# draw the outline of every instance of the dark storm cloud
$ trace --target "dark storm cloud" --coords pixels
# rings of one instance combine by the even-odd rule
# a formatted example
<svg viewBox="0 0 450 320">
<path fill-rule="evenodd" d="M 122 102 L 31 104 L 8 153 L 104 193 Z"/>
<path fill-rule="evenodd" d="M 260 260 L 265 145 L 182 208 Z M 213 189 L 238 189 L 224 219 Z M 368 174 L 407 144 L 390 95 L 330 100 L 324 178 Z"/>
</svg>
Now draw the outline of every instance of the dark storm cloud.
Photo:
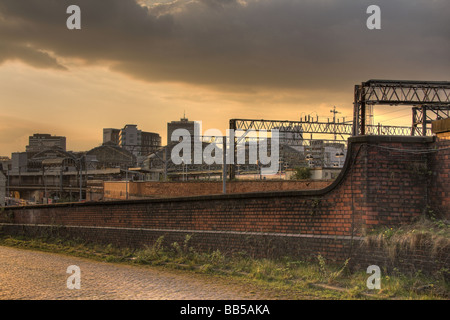
<svg viewBox="0 0 450 320">
<path fill-rule="evenodd" d="M 63 68 L 58 58 L 79 58 L 88 63 L 107 63 L 115 70 L 148 81 L 176 81 L 211 86 L 224 89 L 247 88 L 263 88 L 340 89 L 371 78 L 389 78 L 439 80 L 448 80 L 450 47 L 450 26 L 448 19 L 450 4 L 449 0 L 400 0 L 396 1 L 312 0 L 301 1 L 289 0 L 176 0 L 171 2 L 141 1 L 147 7 L 130 0 L 107 0 L 103 1 L 81 0 L 62 1 L 40 0 L 0 0 L 0 62 L 16 58 L 37 67 Z M 382 30 L 371 30 L 366 29 L 366 8 L 374 3 L 381 7 Z M 65 23 L 67 18 L 66 9 L 71 4 L 79 5 L 82 12 L 82 30 L 68 30 Z"/>
<path fill-rule="evenodd" d="M 25 45 L 17 45 L 11 44 L 7 45 L 3 44 L 0 44 L 0 63 L 1 63 L 7 60 L 20 60 L 25 61 L 29 64 L 35 67 L 40 68 L 51 68 L 65 70 L 66 68 L 57 62 L 57 60 L 48 53 Z"/>
</svg>

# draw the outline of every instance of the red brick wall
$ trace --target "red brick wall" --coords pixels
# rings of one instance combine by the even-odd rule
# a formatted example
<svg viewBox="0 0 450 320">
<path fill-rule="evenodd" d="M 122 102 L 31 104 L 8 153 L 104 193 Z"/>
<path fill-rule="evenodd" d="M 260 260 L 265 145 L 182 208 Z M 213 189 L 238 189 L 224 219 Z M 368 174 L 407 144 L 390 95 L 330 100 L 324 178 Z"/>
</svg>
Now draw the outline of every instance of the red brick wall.
<svg viewBox="0 0 450 320">
<path fill-rule="evenodd" d="M 384 142 L 368 137 L 373 143 L 361 144 L 361 154 L 352 168 L 353 174 L 348 177 L 354 182 L 346 184 L 353 196 L 356 211 L 354 223 L 362 229 L 380 225 L 393 226 L 409 222 L 414 218 L 423 214 L 427 208 L 427 184 L 428 176 L 427 161 L 428 153 L 422 153 L 429 148 L 429 144 L 420 141 L 428 141 L 420 138 L 415 143 L 413 139 L 406 139 L 407 143 L 399 139 L 392 139 Z"/>
<path fill-rule="evenodd" d="M 395 226 L 407 222 L 425 213 L 430 203 L 443 207 L 448 206 L 448 163 L 444 165 L 445 170 L 441 172 L 442 161 L 447 161 L 449 154 L 430 154 L 425 152 L 433 145 L 431 138 L 402 138 L 368 136 L 351 138 L 345 166 L 339 178 L 329 186 L 320 190 L 280 191 L 156 199 L 53 205 L 6 209 L 0 216 L 3 232 L 35 232 L 47 226 L 57 226 L 67 234 L 90 240 L 129 246 L 139 246 L 150 243 L 163 234 L 170 242 L 187 234 L 194 234 L 193 246 L 206 250 L 218 248 L 225 251 L 245 251 L 260 255 L 281 255 L 310 256 L 320 253 L 329 258 L 341 260 L 355 253 L 363 254 L 364 250 L 358 249 L 365 233 L 375 227 L 384 226 Z M 430 202 L 428 193 L 430 183 L 441 195 Z M 433 174 L 430 175 L 430 156 L 433 160 Z"/>
<path fill-rule="evenodd" d="M 104 181 L 104 200 L 125 200 L 128 191 L 128 199 L 173 197 L 223 194 L 223 186 L 222 181 L 199 181 L 177 182 L 129 182 L 127 185 L 126 182 Z M 297 181 L 288 180 L 284 181 L 229 181 L 226 185 L 226 190 L 228 194 L 255 192 L 278 191 L 323 189 L 333 182 L 330 180 L 313 180 Z"/>
<path fill-rule="evenodd" d="M 435 144 L 438 152 L 430 154 L 430 186 L 428 191 L 428 195 L 430 206 L 432 213 L 438 217 L 442 217 L 446 219 L 450 219 L 450 135 L 448 138 L 444 135 L 438 135 L 439 137 L 437 143 Z"/>
</svg>

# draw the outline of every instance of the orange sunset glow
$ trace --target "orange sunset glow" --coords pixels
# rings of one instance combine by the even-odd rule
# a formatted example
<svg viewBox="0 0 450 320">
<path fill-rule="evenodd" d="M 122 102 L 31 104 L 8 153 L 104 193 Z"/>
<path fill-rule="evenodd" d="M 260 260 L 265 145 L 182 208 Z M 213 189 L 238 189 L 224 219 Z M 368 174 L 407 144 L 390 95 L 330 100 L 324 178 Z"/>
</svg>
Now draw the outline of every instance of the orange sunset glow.
<svg viewBox="0 0 450 320">
<path fill-rule="evenodd" d="M 382 27 L 379 31 L 366 29 L 368 1 L 316 1 L 198 0 L 152 1 L 112 0 L 100 3 L 86 0 L 70 1 L 23 1 L 1 0 L 0 5 L 0 98 L 0 149 L 3 156 L 23 150 L 29 136 L 35 133 L 48 133 L 67 137 L 67 149 L 77 151 L 88 150 L 102 143 L 102 128 L 121 127 L 129 123 L 136 124 L 143 130 L 159 133 L 166 142 L 166 123 L 181 118 L 185 112 L 188 119 L 202 121 L 203 129 L 214 128 L 225 131 L 231 118 L 294 120 L 309 114 L 323 118 L 332 118 L 330 111 L 335 105 L 340 118 L 352 119 L 353 85 L 371 79 L 447 80 L 450 69 L 448 58 L 450 52 L 448 18 L 444 13 L 448 6 L 447 1 L 415 1 L 418 5 L 405 7 L 411 1 L 378 1 L 382 11 Z M 395 110 L 389 107 L 375 108 L 375 121 L 391 125 L 410 125 L 410 107 L 399 107 Z M 66 9 L 71 3 L 81 7 L 81 30 L 69 30 L 66 26 Z"/>
</svg>

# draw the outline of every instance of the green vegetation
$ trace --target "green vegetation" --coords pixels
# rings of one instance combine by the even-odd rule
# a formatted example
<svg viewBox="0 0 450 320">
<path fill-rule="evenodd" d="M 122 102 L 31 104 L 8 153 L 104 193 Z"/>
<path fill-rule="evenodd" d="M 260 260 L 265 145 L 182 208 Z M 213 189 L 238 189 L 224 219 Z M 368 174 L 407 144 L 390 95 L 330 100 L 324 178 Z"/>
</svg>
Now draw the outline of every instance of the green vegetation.
<svg viewBox="0 0 450 320">
<path fill-rule="evenodd" d="M 393 260 L 399 250 L 406 251 L 411 251 L 418 250 L 425 247 L 433 256 L 450 249 L 450 226 L 443 220 L 436 219 L 433 215 L 429 217 L 423 217 L 415 222 L 396 228 L 390 228 L 386 227 L 373 230 L 365 237 L 365 241 L 372 246 L 379 246 L 385 248 L 388 255 Z"/>
<path fill-rule="evenodd" d="M 308 167 L 298 167 L 294 169 L 294 174 L 293 174 L 291 179 L 294 180 L 302 180 L 309 179 L 311 176 L 311 169 Z"/>
<path fill-rule="evenodd" d="M 341 265 L 330 264 L 320 255 L 311 261 L 295 260 L 287 257 L 279 259 L 257 259 L 250 257 L 244 252 L 226 255 L 218 250 L 208 253 L 196 251 L 190 244 L 191 236 L 187 234 L 183 242 L 164 245 L 164 237 L 159 238 L 153 245 L 140 249 L 132 249 L 118 248 L 112 245 L 101 245 L 85 243 L 81 241 L 56 239 L 52 238 L 31 239 L 20 237 L 4 236 L 0 238 L 0 245 L 66 254 L 108 262 L 176 269 L 205 274 L 235 281 L 244 282 L 257 290 L 269 290 L 274 293 L 274 297 L 281 299 L 435 299 L 448 299 L 450 295 L 449 285 L 445 277 L 428 277 L 419 272 L 413 275 L 405 275 L 396 271 L 389 275 L 382 271 L 381 290 L 369 290 L 365 284 L 370 275 L 363 270 L 356 272 L 350 272 L 347 261 Z M 394 231 L 389 229 L 382 232 L 378 237 L 394 239 Z"/>
</svg>

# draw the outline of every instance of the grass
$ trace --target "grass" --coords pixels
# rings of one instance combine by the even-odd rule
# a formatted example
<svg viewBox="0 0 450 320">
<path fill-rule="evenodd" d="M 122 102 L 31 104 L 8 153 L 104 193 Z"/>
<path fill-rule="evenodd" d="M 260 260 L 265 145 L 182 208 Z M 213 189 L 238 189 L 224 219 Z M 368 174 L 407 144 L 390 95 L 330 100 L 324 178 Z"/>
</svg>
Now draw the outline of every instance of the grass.
<svg viewBox="0 0 450 320">
<path fill-rule="evenodd" d="M 369 232 L 367 239 L 372 240 L 376 239 L 379 241 L 387 241 L 391 240 L 400 243 L 406 244 L 413 247 L 420 243 L 420 240 L 427 240 L 436 247 L 450 244 L 450 227 L 448 222 L 431 217 L 430 218 L 422 217 L 413 223 L 404 225 L 397 228 L 389 228 L 375 229 Z"/>
<path fill-rule="evenodd" d="M 28 249 L 65 254 L 108 262 L 150 266 L 182 270 L 244 282 L 253 286 L 258 290 L 269 290 L 281 299 L 429 299 L 436 300 L 449 298 L 449 285 L 443 277 L 428 277 L 420 273 L 413 275 L 405 275 L 398 272 L 388 275 L 382 273 L 381 290 L 369 290 L 365 284 L 369 275 L 364 272 L 350 272 L 347 265 L 348 261 L 341 265 L 331 264 L 319 254 L 316 260 L 310 261 L 295 260 L 287 257 L 279 259 L 255 259 L 242 252 L 227 256 L 218 250 L 208 253 L 195 251 L 190 245 L 190 237 L 188 234 L 182 243 L 174 243 L 164 246 L 164 237 L 159 238 L 153 245 L 140 249 L 132 249 L 120 248 L 110 245 L 89 244 L 82 241 L 47 238 L 34 239 L 29 238 L 5 236 L 0 238 L 0 245 Z M 394 232 L 390 230 L 390 239 L 394 238 Z M 398 234 L 404 234 L 402 229 Z"/>
<path fill-rule="evenodd" d="M 365 238 L 367 245 L 372 246 L 384 247 L 388 257 L 394 260 L 399 251 L 413 252 L 417 250 L 428 250 L 432 256 L 447 252 L 450 248 L 450 227 L 447 221 L 423 217 L 413 223 L 394 228 L 383 227 L 382 229 L 372 230 Z"/>
</svg>

